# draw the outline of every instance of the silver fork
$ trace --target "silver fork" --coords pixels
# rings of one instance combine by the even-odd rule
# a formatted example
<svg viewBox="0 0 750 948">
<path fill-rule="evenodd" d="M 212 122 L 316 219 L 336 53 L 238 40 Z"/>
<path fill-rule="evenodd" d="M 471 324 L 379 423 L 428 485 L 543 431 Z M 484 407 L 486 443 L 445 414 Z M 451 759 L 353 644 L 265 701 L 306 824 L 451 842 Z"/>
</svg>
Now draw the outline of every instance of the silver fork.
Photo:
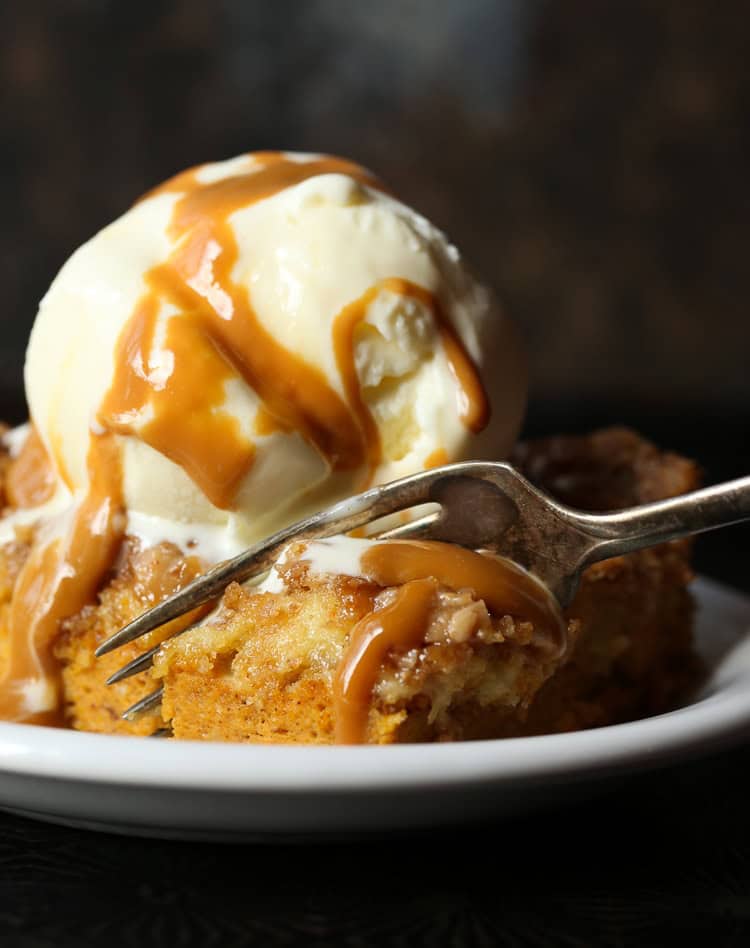
<svg viewBox="0 0 750 948">
<path fill-rule="evenodd" d="M 419 538 L 445 541 L 475 549 L 489 549 L 512 559 L 539 577 L 565 608 L 572 601 L 583 570 L 595 562 L 679 538 L 750 519 L 750 476 L 662 501 L 606 514 L 590 514 L 562 505 L 532 485 L 509 464 L 500 462 L 467 462 L 437 468 L 377 487 L 341 502 L 274 535 L 237 556 L 219 564 L 106 640 L 95 652 L 99 657 L 220 596 L 231 581 L 247 582 L 268 571 L 283 547 L 291 541 L 322 538 L 346 532 L 421 504 L 438 504 L 438 510 L 405 524 L 374 534 L 380 539 Z M 121 681 L 149 667 L 161 644 L 141 654 L 109 678 L 108 685 Z M 160 687 L 127 709 L 122 716 L 129 720 L 158 706 L 164 689 Z"/>
</svg>

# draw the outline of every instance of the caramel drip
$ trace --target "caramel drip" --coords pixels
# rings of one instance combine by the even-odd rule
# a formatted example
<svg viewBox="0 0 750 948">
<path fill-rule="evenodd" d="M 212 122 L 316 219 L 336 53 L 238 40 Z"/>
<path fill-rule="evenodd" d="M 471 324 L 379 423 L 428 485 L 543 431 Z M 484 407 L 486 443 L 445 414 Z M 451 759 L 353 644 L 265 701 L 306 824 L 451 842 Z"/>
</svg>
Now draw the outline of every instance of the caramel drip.
<svg viewBox="0 0 750 948">
<path fill-rule="evenodd" d="M 360 297 L 343 308 L 333 321 L 332 340 L 335 360 L 348 402 L 363 434 L 368 472 L 365 482 L 361 486 L 363 490 L 369 483 L 372 474 L 381 461 L 381 447 L 379 431 L 372 415 L 363 397 L 355 364 L 355 334 L 357 326 L 362 322 L 370 305 L 380 292 L 381 284 L 377 284 L 368 290 Z"/>
<path fill-rule="evenodd" d="M 55 472 L 50 458 L 36 428 L 32 425 L 29 433 L 17 457 L 12 461 L 7 470 L 5 487 L 7 499 L 11 507 L 28 508 L 41 505 L 52 497 L 55 487 Z"/>
<path fill-rule="evenodd" d="M 374 545 L 362 555 L 363 576 L 384 587 L 395 586 L 430 575 L 447 588 L 457 592 L 464 589 L 471 589 L 478 598 L 483 600 L 491 614 L 497 616 L 510 615 L 531 621 L 535 626 L 556 638 L 558 646 L 563 647 L 566 628 L 556 601 L 541 583 L 511 560 L 488 554 L 481 554 L 456 545 L 436 541 L 395 540 Z"/>
<path fill-rule="evenodd" d="M 142 300 L 118 342 L 113 383 L 100 408 L 99 418 L 108 430 L 129 435 L 136 427 L 138 437 L 182 467 L 213 504 L 221 508 L 228 507 L 237 488 L 251 467 L 255 452 L 254 446 L 243 434 L 237 419 L 219 407 L 224 399 L 224 385 L 234 374 L 232 367 L 198 322 L 187 319 L 171 319 L 166 326 L 166 346 L 170 354 L 169 375 L 164 379 L 149 361 L 158 321 L 158 299 L 146 297 Z M 137 415 L 147 407 L 151 409 L 150 418 L 139 425 Z"/>
<path fill-rule="evenodd" d="M 480 431 L 488 424 L 490 413 L 489 401 L 475 365 L 453 327 L 444 314 L 435 296 L 424 288 L 402 278 L 386 278 L 367 290 L 360 298 L 346 306 L 336 317 L 333 327 L 333 343 L 336 362 L 349 403 L 366 438 L 370 472 L 380 463 L 380 443 L 377 426 L 362 396 L 354 358 L 356 328 L 364 319 L 371 304 L 383 290 L 402 297 L 415 299 L 429 310 L 435 322 L 450 369 L 456 383 L 459 417 L 474 434 Z"/>
<path fill-rule="evenodd" d="M 367 437 L 351 410 L 328 383 L 323 372 L 281 346 L 260 321 L 250 303 L 246 288 L 235 283 L 231 275 L 239 253 L 229 218 L 232 213 L 318 174 L 344 173 L 374 187 L 377 181 L 360 167 L 340 159 L 326 158 L 305 163 L 291 161 L 278 154 L 264 153 L 253 171 L 205 185 L 197 180 L 195 171 L 185 172 L 152 193 L 184 191 L 174 208 L 169 234 L 179 246 L 169 261 L 152 269 L 147 276 L 148 293 L 143 297 L 119 341 L 116 376 L 98 415 L 106 429 L 135 435 L 180 465 L 218 508 L 231 508 L 238 485 L 252 466 L 254 446 L 222 408 L 227 380 L 240 375 L 263 402 L 266 431 L 271 418 L 280 430 L 296 430 L 324 456 L 334 470 L 355 470 L 365 461 Z M 171 375 L 148 370 L 161 304 L 170 303 L 179 309 L 178 317 L 169 319 L 164 349 L 173 353 Z"/>
<path fill-rule="evenodd" d="M 16 581 L 8 621 L 11 646 L 8 661 L 0 687 L 0 718 L 42 724 L 60 723 L 60 711 L 30 713 L 23 694 L 26 687 L 58 687 L 56 666 L 52 653 L 52 646 L 61 621 L 75 614 L 93 598 L 103 578 L 111 566 L 123 536 L 124 521 L 120 485 L 119 454 L 112 436 L 92 437 L 88 458 L 89 492 L 75 511 L 71 524 L 63 536 L 45 544 L 39 544 L 32 552 Z"/>
<path fill-rule="evenodd" d="M 397 590 L 392 601 L 384 607 L 371 612 L 358 622 L 352 631 L 346 654 L 338 669 L 334 683 L 336 743 L 350 744 L 363 743 L 366 738 L 367 716 L 371 695 L 378 673 L 391 650 L 404 651 L 422 644 L 437 591 L 437 582 L 429 577 L 408 582 Z"/>
<path fill-rule="evenodd" d="M 447 452 L 442 448 L 438 448 L 425 458 L 423 465 L 426 470 L 445 465 L 449 463 L 449 458 Z"/>
<path fill-rule="evenodd" d="M 459 416 L 466 427 L 474 433 L 478 433 L 484 429 L 489 422 L 490 414 L 489 400 L 476 367 L 456 331 L 445 315 L 436 297 L 423 287 L 400 278 L 389 278 L 380 283 L 383 288 L 400 295 L 416 299 L 431 311 L 437 327 L 445 354 L 456 384 Z"/>
<path fill-rule="evenodd" d="M 444 321 L 441 327 L 442 342 L 449 366 L 456 382 L 459 416 L 466 427 L 475 434 L 479 433 L 487 426 L 490 416 L 490 404 L 481 380 L 460 339 L 450 324 Z"/>
<path fill-rule="evenodd" d="M 282 425 L 277 418 L 271 415 L 262 404 L 257 411 L 253 426 L 254 433 L 259 436 L 268 436 L 280 431 L 288 434 L 290 429 Z"/>
<path fill-rule="evenodd" d="M 492 555 L 478 553 L 450 544 L 433 541 L 393 540 L 374 545 L 361 556 L 362 576 L 382 587 L 400 587 L 391 603 L 368 614 L 355 626 L 336 675 L 334 687 L 337 740 L 344 743 L 360 743 L 366 740 L 368 716 L 372 691 L 389 651 L 402 653 L 423 643 L 436 590 L 440 584 L 454 591 L 471 590 L 477 599 L 483 600 L 489 612 L 496 617 L 508 615 L 533 623 L 539 647 L 558 656 L 565 649 L 567 628 L 559 606 L 543 585 L 510 560 Z"/>
</svg>

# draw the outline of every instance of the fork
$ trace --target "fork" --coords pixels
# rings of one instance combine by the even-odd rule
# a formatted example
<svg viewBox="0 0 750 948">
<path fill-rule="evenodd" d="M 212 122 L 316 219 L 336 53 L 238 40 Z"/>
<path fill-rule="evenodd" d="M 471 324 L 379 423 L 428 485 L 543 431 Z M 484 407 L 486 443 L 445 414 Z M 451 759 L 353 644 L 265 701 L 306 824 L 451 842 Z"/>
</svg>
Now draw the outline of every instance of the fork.
<svg viewBox="0 0 750 948">
<path fill-rule="evenodd" d="M 282 548 L 292 541 L 321 538 L 344 533 L 421 504 L 438 504 L 438 509 L 402 525 L 374 533 L 373 539 L 419 538 L 445 541 L 474 549 L 485 549 L 506 556 L 536 575 L 566 608 L 573 599 L 583 570 L 591 564 L 629 552 L 750 519 L 750 476 L 664 500 L 605 514 L 586 513 L 561 504 L 534 486 L 507 462 L 465 462 L 432 469 L 362 492 L 287 528 L 232 558 L 219 564 L 111 636 L 95 650 L 98 658 L 219 597 L 230 583 L 255 580 L 270 569 Z M 149 667 L 163 642 L 135 658 L 107 680 L 108 685 L 121 681 Z M 158 707 L 164 690 L 161 686 L 123 712 L 127 720 Z M 154 736 L 168 733 L 168 729 L 159 729 Z"/>
</svg>

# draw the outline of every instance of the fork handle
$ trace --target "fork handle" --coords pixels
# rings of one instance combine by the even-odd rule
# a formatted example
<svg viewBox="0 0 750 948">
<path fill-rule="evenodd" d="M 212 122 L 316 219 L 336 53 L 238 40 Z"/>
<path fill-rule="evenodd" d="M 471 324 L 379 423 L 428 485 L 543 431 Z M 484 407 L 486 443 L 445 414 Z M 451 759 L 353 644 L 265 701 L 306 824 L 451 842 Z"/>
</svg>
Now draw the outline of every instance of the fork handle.
<svg viewBox="0 0 750 948">
<path fill-rule="evenodd" d="M 587 562 L 593 562 L 669 541 L 683 538 L 750 519 L 750 475 L 741 478 L 668 499 L 608 514 L 585 517 L 587 531 L 598 539 L 587 558 Z"/>
</svg>

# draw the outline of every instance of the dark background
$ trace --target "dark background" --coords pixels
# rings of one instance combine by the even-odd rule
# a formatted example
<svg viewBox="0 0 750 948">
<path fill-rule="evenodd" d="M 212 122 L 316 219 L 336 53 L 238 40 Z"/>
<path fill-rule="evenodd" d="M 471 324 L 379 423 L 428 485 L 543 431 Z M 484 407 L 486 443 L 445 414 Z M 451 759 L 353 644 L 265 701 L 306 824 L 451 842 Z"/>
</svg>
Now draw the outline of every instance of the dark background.
<svg viewBox="0 0 750 948">
<path fill-rule="evenodd" d="M 748 252 L 750 141 L 750 18 L 745 0 L 718 3 L 662 0 L 384 0 L 152 1 L 6 0 L 0 6 L 0 340 L 0 414 L 14 422 L 24 418 L 21 373 L 24 345 L 41 295 L 70 252 L 151 186 L 185 166 L 259 148 L 321 150 L 347 154 L 374 168 L 402 197 L 444 227 L 499 293 L 527 336 L 533 371 L 528 434 L 579 430 L 622 421 L 702 461 L 709 482 L 750 472 L 750 373 L 748 369 Z M 312 944 L 747 945 L 750 875 L 745 750 L 624 788 L 601 801 L 518 823 L 443 837 L 317 849 L 248 850 L 120 840 L 0 818 L 0 932 L 3 946 Z M 750 530 L 737 528 L 700 541 L 698 568 L 749 590 Z M 488 873 L 475 861 L 487 852 L 495 863 Z"/>
</svg>

